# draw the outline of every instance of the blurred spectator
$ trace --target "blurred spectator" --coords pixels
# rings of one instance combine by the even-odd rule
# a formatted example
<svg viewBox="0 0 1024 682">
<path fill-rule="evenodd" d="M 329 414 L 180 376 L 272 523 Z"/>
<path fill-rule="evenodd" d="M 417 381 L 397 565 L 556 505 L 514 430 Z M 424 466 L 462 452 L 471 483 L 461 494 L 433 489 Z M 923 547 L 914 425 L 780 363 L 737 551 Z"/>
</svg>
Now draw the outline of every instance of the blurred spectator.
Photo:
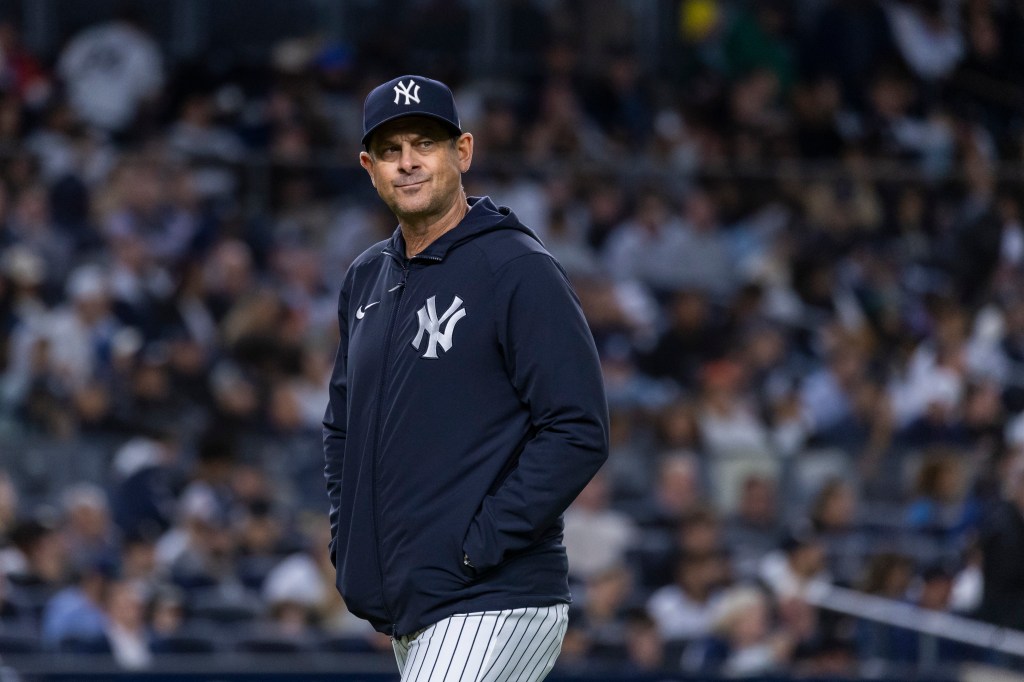
<svg viewBox="0 0 1024 682">
<path fill-rule="evenodd" d="M 113 491 L 111 495 L 111 506 L 114 519 L 125 536 L 153 537 L 167 529 L 173 519 L 176 496 L 179 488 L 178 472 L 173 468 L 177 454 L 175 444 L 167 440 L 158 440 L 140 437 L 130 440 L 119 448 L 115 454 L 112 466 Z"/>
<path fill-rule="evenodd" d="M 191 177 L 186 173 L 170 169 L 152 159 L 137 158 L 125 160 L 117 169 L 112 180 L 107 219 L 104 228 L 105 236 L 114 245 L 121 239 L 138 239 L 144 255 L 161 265 L 175 264 L 186 254 L 198 229 L 198 218 L 189 196 Z"/>
<path fill-rule="evenodd" d="M 633 515 L 641 526 L 666 532 L 670 532 L 686 517 L 703 503 L 703 487 L 700 463 L 693 453 L 682 451 L 670 451 L 661 458 L 656 467 L 651 497 L 643 500 Z M 687 431 L 696 432 L 688 409 L 684 406 L 682 416 L 678 411 L 680 405 L 676 404 L 675 408 L 669 407 L 666 419 L 677 420 L 681 418 Z"/>
<path fill-rule="evenodd" d="M 141 108 L 153 103 L 159 96 L 164 82 L 163 58 L 155 42 L 142 27 L 139 12 L 126 5 L 117 20 L 87 28 L 75 36 L 64 49 L 59 60 L 58 71 L 68 91 L 70 103 L 79 117 L 90 125 L 104 131 L 115 133 L 124 131 L 136 120 Z"/>
<path fill-rule="evenodd" d="M 568 84 L 554 81 L 544 85 L 539 94 L 539 111 L 534 123 L 525 135 L 526 156 L 530 163 L 540 165 L 558 159 L 594 160 L 605 156 L 604 141 L 599 130 L 586 116 L 578 96 Z"/>
<path fill-rule="evenodd" d="M 56 593 L 46 604 L 42 614 L 41 624 L 42 642 L 50 649 L 54 650 L 87 652 L 105 649 L 108 619 L 105 609 L 108 591 L 114 576 L 111 564 L 104 560 L 95 560 L 84 564 L 78 569 L 76 582 Z"/>
<path fill-rule="evenodd" d="M 593 574 L 583 587 L 582 606 L 571 613 L 569 631 L 573 634 L 569 639 L 569 649 L 571 655 L 603 659 L 621 657 L 626 641 L 626 626 L 623 618 L 633 586 L 632 577 L 624 565 L 615 565 Z"/>
<path fill-rule="evenodd" d="M 713 463 L 724 462 L 733 457 L 745 456 L 753 458 L 760 458 L 768 462 L 774 453 L 769 430 L 760 415 L 755 404 L 744 390 L 744 366 L 730 359 L 724 359 L 708 363 L 701 368 L 701 381 L 702 391 L 698 420 L 701 436 Z M 738 488 L 735 481 L 721 478 L 714 481 L 716 491 L 722 498 L 731 500 Z"/>
<path fill-rule="evenodd" d="M 127 581 L 118 581 L 111 584 L 107 595 L 106 606 L 108 617 L 106 636 L 113 657 L 118 666 L 124 669 L 135 670 L 146 668 L 153 663 L 145 617 L 145 605 L 141 591 L 137 584 Z"/>
<path fill-rule="evenodd" d="M 19 495 L 16 485 L 6 470 L 0 470 L 0 540 L 5 547 L 10 540 L 10 534 L 17 523 L 19 518 Z M 8 566 L 2 562 L 4 552 L 0 549 L 0 573 L 5 574 L 9 572 Z"/>
<path fill-rule="evenodd" d="M 627 551 L 635 540 L 635 529 L 632 520 L 625 514 L 609 507 L 610 500 L 607 480 L 604 474 L 599 473 L 588 484 L 564 514 L 564 543 L 569 561 L 571 578 L 585 581 L 592 576 L 623 563 Z"/>
<path fill-rule="evenodd" d="M 950 16 L 952 10 L 940 0 L 916 0 L 912 2 L 890 4 L 886 7 L 896 44 L 904 58 L 917 75 L 928 81 L 940 78 L 951 72 L 963 55 L 963 41 Z"/>
<path fill-rule="evenodd" d="M 120 325 L 111 312 L 107 275 L 97 266 L 83 265 L 76 269 L 69 278 L 66 290 L 71 301 L 47 316 L 37 328 L 21 327 L 15 333 L 8 375 L 8 398 L 30 412 L 40 406 L 37 401 L 45 396 L 49 400 L 62 398 L 83 386 L 91 378 L 104 371 L 112 340 Z M 66 416 L 58 412 L 43 427 L 58 432 L 69 427 Z"/>
<path fill-rule="evenodd" d="M 838 477 L 829 479 L 820 487 L 810 505 L 810 521 L 815 531 L 821 538 L 825 547 L 827 571 L 839 582 L 848 585 L 854 584 L 861 574 L 863 558 L 871 548 L 871 540 L 862 525 L 859 513 L 859 500 L 856 492 L 849 482 Z"/>
<path fill-rule="evenodd" d="M 686 241 L 679 260 L 676 264 L 676 279 L 670 281 L 692 287 L 705 292 L 710 296 L 720 298 L 734 293 L 737 282 L 735 269 L 729 265 L 732 259 L 715 200 L 709 191 L 703 188 L 695 188 L 686 197 L 683 215 L 686 234 Z"/>
<path fill-rule="evenodd" d="M 709 634 L 712 627 L 716 596 L 728 579 L 728 572 L 723 565 L 728 560 L 717 552 L 694 553 L 683 551 L 676 561 L 675 583 L 660 588 L 652 594 L 646 608 L 657 625 L 658 632 L 664 640 L 694 640 Z"/>
<path fill-rule="evenodd" d="M 630 612 L 626 618 L 626 657 L 629 669 L 639 673 L 675 669 L 679 662 L 668 660 L 665 643 L 658 631 L 657 625 L 653 618 L 640 608 Z"/>
<path fill-rule="evenodd" d="M 169 642 L 182 632 L 185 619 L 185 602 L 183 592 L 174 586 L 162 585 L 152 593 L 147 606 L 147 620 L 151 643 L 150 648 L 154 654 L 159 654 L 171 646 Z"/>
<path fill-rule="evenodd" d="M 74 565 L 80 562 L 87 563 L 103 560 L 116 561 L 119 539 L 111 522 L 109 505 L 106 494 L 102 489 L 92 483 L 77 483 L 63 492 L 63 511 L 65 515 L 63 539 L 64 546 Z"/>
<path fill-rule="evenodd" d="M 739 584 L 724 593 L 716 606 L 713 619 L 714 635 L 695 644 L 686 650 L 683 661 L 684 668 L 695 673 L 721 674 L 730 677 L 740 677 L 764 675 L 783 668 L 791 657 L 796 642 L 789 632 L 773 629 L 770 600 L 759 588 Z"/>
<path fill-rule="evenodd" d="M 782 520 L 777 499 L 776 482 L 769 477 L 753 474 L 743 478 L 735 512 L 727 516 L 724 525 L 724 541 L 736 572 L 740 578 L 753 579 L 756 575 L 761 557 L 778 547 L 782 526 Z"/>
<path fill-rule="evenodd" d="M 643 145 L 651 132 L 653 115 L 650 89 L 644 81 L 635 51 L 627 46 L 618 46 L 611 49 L 606 56 L 607 64 L 602 73 L 589 88 L 585 98 L 587 111 L 611 141 L 625 148 Z"/>
<path fill-rule="evenodd" d="M 228 165 L 239 162 L 245 150 L 243 143 L 231 130 L 217 124 L 217 102 L 214 93 L 199 92 L 188 96 L 181 106 L 178 120 L 173 124 L 168 134 L 168 144 L 171 150 L 196 169 L 196 185 L 201 197 L 212 199 L 230 199 L 237 187 L 237 177 Z"/>
<path fill-rule="evenodd" d="M 699 556 L 725 553 L 721 518 L 713 508 L 702 502 L 685 513 L 673 528 L 671 533 L 658 533 L 648 540 L 638 556 L 641 582 L 646 586 L 655 588 L 674 584 L 678 576 L 678 560 L 681 555 L 688 554 Z M 732 565 L 727 562 L 722 567 L 725 576 L 723 580 L 731 580 Z"/>
<path fill-rule="evenodd" d="M 20 192 L 14 204 L 11 218 L 7 224 L 8 236 L 25 248 L 42 258 L 44 275 L 54 282 L 62 282 L 67 274 L 73 246 L 71 239 L 67 235 L 56 229 L 51 217 L 49 198 L 45 187 L 41 185 L 31 185 Z"/>
<path fill-rule="evenodd" d="M 985 7 L 980 5 L 965 12 L 963 31 L 963 38 L 966 43 L 964 58 L 949 78 L 949 96 L 957 106 L 971 110 L 998 138 L 1009 132 L 1008 127 L 1016 114 L 1024 103 L 1024 91 L 1013 75 L 1015 61 L 1006 39 L 1009 34 L 1008 26 L 999 24 L 1008 18 L 993 6 Z"/>
<path fill-rule="evenodd" d="M 842 0 L 826 4 L 821 11 L 809 38 L 808 52 L 802 61 L 812 68 L 835 74 L 841 83 L 844 102 L 856 107 L 862 103 L 868 76 L 880 63 L 889 59 L 894 48 L 890 28 L 882 4 L 873 0 Z"/>
<path fill-rule="evenodd" d="M 773 0 L 743 8 L 734 21 L 732 28 L 725 40 L 725 48 L 730 72 L 737 77 L 758 69 L 768 69 L 784 90 L 789 88 L 794 76 L 794 56 L 786 39 L 786 33 L 793 18 L 788 10 L 787 3 Z"/>
<path fill-rule="evenodd" d="M 698 378 L 700 369 L 706 362 L 720 358 L 724 350 L 722 340 L 728 336 L 721 321 L 717 320 L 707 296 L 699 291 L 690 289 L 674 292 L 667 306 L 668 316 L 666 327 L 661 331 L 655 344 L 650 350 L 643 351 L 638 359 L 638 367 L 650 376 L 671 378 L 684 387 L 693 385 Z"/>
<path fill-rule="evenodd" d="M 25 595 L 35 604 L 48 597 L 58 590 L 69 575 L 68 558 L 57 526 L 51 519 L 43 517 L 29 517 L 18 522 L 10 531 L 11 554 L 5 563 L 8 567 L 7 578 L 17 591 Z"/>
<path fill-rule="evenodd" d="M 329 585 L 324 585 L 315 562 L 306 553 L 291 555 L 280 562 L 269 574 L 263 586 L 263 596 L 270 608 L 270 617 L 280 634 L 292 637 L 299 637 L 309 632 L 310 628 L 314 625 L 319 614 L 319 608 L 325 602 Z"/>
<path fill-rule="evenodd" d="M 234 515 L 238 542 L 236 558 L 237 571 L 240 581 L 248 588 L 259 589 L 278 560 L 287 547 L 283 539 L 284 531 L 282 520 L 274 508 L 272 501 L 265 499 L 253 499 L 242 505 L 235 505 Z"/>
<path fill-rule="evenodd" d="M 933 664 L 940 665 L 963 662 L 969 655 L 969 647 L 909 629 L 886 624 L 860 621 L 857 626 L 860 654 L 870 660 L 884 660 L 902 662 L 910 666 L 921 660 L 922 651 L 927 648 L 932 649 Z M 883 573 L 888 571 L 890 584 L 887 589 L 892 593 L 905 592 L 901 600 L 906 600 L 923 609 L 945 612 L 949 610 L 954 576 L 939 564 L 928 566 L 914 574 L 912 564 L 892 555 L 880 558 L 876 567 Z M 886 580 L 881 574 L 876 577 Z"/>
<path fill-rule="evenodd" d="M 160 539 L 156 548 L 157 564 L 167 571 L 174 583 L 188 590 L 216 587 L 223 584 L 233 585 L 237 579 L 233 553 L 238 539 L 230 532 L 226 510 L 220 503 L 213 489 L 201 484 L 193 484 L 181 497 L 178 507 L 176 522 Z"/>
<path fill-rule="evenodd" d="M 782 541 L 779 549 L 764 556 L 760 568 L 760 578 L 779 601 L 800 596 L 814 584 L 829 583 L 832 579 L 825 566 L 825 548 L 821 538 L 810 526 L 804 523 L 799 523 L 790 529 Z"/>
<path fill-rule="evenodd" d="M 806 378 L 801 388 L 801 403 L 805 419 L 811 431 L 818 434 L 827 440 L 830 433 L 836 433 L 856 421 L 855 399 L 860 383 L 866 379 L 866 358 L 852 343 L 839 342 L 829 355 L 826 366 Z M 837 438 L 842 446 L 849 444 Z"/>
<path fill-rule="evenodd" d="M 621 281 L 639 281 L 658 291 L 670 290 L 681 284 L 680 279 L 688 273 L 681 267 L 686 257 L 685 250 L 688 246 L 687 235 L 683 222 L 675 215 L 666 197 L 652 191 L 639 198 L 635 212 L 632 218 L 616 227 L 609 237 L 604 250 L 608 270 L 612 276 Z"/>
<path fill-rule="evenodd" d="M 51 93 L 51 86 L 48 74 L 41 63 L 23 43 L 21 34 L 15 22 L 8 18 L 0 22 L 0 84 L 0 88 L 15 95 L 35 108 L 40 106 Z"/>
<path fill-rule="evenodd" d="M 967 496 L 971 478 L 962 460 L 953 453 L 930 453 L 922 463 L 917 475 L 915 494 L 906 511 L 906 522 L 911 528 L 932 533 L 953 545 L 962 544 L 966 535 L 974 530 L 980 521 L 980 510 L 976 501 Z"/>
</svg>

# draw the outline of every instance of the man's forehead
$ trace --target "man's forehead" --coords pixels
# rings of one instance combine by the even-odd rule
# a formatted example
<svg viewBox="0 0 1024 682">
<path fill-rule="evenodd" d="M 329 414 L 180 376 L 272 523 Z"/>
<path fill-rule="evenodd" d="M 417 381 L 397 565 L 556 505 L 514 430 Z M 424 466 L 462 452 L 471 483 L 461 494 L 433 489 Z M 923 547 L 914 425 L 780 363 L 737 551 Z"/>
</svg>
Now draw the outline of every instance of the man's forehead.
<svg viewBox="0 0 1024 682">
<path fill-rule="evenodd" d="M 434 137 L 447 137 L 449 133 L 447 128 L 439 122 L 431 118 L 419 116 L 407 116 L 383 124 L 373 135 L 372 144 L 391 137 L 410 134 Z"/>
</svg>

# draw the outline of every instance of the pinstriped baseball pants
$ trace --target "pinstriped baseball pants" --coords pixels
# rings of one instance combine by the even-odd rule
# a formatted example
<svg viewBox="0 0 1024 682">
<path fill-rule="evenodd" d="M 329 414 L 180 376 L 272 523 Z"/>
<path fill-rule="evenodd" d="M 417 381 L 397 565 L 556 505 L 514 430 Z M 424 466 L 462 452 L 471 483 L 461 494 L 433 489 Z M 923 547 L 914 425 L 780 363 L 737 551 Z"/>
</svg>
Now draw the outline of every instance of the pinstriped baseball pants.
<svg viewBox="0 0 1024 682">
<path fill-rule="evenodd" d="M 559 653 L 568 622 L 568 607 L 565 603 L 552 606 L 524 608 L 453 615 L 413 635 L 394 639 L 393 646 L 401 676 L 401 682 L 539 682 L 549 673 Z"/>
</svg>

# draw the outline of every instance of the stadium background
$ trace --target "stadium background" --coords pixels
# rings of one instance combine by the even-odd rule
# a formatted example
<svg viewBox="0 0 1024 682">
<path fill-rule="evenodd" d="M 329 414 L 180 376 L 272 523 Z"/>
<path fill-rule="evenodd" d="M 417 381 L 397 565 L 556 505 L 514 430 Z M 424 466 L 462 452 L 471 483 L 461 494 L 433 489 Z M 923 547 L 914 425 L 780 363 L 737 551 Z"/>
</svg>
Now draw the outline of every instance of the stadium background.
<svg viewBox="0 0 1024 682">
<path fill-rule="evenodd" d="M 1010 0 L 767 0 L 758 2 L 695 0 L 137 0 L 4 0 L 0 8 L 0 647 L 0 679 L 393 679 L 389 645 L 349 616 L 331 586 L 319 430 L 334 342 L 335 296 L 348 261 L 395 226 L 356 163 L 362 97 L 374 84 L 403 73 L 423 73 L 451 83 L 478 148 L 466 189 L 512 206 L 570 271 L 598 343 L 609 389 L 614 441 L 609 465 L 566 516 L 576 604 L 556 678 L 708 679 L 743 674 L 806 678 L 965 679 L 970 665 L 1021 667 L 1019 658 L 808 604 L 813 589 L 837 585 L 903 604 L 1012 628 L 1024 626 L 1024 531 L 1020 457 L 1024 442 L 1024 226 L 1021 221 L 1024 138 L 1024 5 Z"/>
</svg>

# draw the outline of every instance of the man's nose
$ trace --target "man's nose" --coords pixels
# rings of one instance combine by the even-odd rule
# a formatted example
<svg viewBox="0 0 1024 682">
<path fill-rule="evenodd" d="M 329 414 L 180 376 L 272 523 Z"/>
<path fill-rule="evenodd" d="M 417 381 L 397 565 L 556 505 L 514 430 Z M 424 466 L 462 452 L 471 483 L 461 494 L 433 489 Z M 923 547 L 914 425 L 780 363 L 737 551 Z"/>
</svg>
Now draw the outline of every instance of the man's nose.
<svg viewBox="0 0 1024 682">
<path fill-rule="evenodd" d="M 419 165 L 417 157 L 411 144 L 407 143 L 403 143 L 401 149 L 401 157 L 400 155 L 399 165 L 402 170 L 409 171 L 415 170 Z"/>
</svg>

